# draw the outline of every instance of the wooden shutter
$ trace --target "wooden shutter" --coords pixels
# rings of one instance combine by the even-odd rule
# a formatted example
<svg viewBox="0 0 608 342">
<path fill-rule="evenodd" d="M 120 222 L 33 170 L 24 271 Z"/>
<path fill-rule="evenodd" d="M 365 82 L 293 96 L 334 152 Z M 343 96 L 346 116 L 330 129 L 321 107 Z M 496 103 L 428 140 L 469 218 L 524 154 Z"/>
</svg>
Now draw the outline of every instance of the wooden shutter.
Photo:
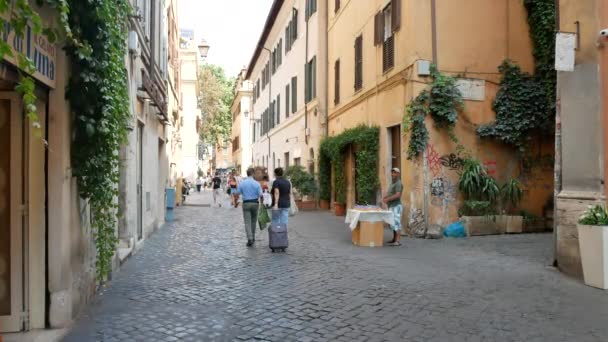
<svg viewBox="0 0 608 342">
<path fill-rule="evenodd" d="M 334 68 L 334 104 L 338 104 L 340 101 L 340 60 L 336 60 Z"/>
<path fill-rule="evenodd" d="M 337 13 L 339 11 L 341 3 L 340 4 L 340 0 L 335 0 L 334 12 Z"/>
<path fill-rule="evenodd" d="M 285 50 L 287 54 L 288 50 L 289 52 L 291 47 L 290 44 L 290 25 L 289 23 L 285 30 L 285 36 L 286 46 Z"/>
<path fill-rule="evenodd" d="M 394 64 L 394 36 L 390 36 L 383 44 L 383 72 L 385 72 L 393 68 Z"/>
<path fill-rule="evenodd" d="M 392 0 L 391 3 L 392 8 L 391 9 L 391 29 L 393 33 L 398 31 L 400 29 L 401 21 L 401 0 Z"/>
<path fill-rule="evenodd" d="M 290 110 L 290 86 L 288 83 L 286 86 L 286 91 L 285 93 L 286 97 L 286 101 L 285 112 L 286 118 L 289 118 Z"/>
<path fill-rule="evenodd" d="M 292 113 L 296 113 L 297 111 L 297 77 L 293 77 L 291 86 L 292 88 L 292 97 L 291 101 L 292 107 Z"/>
<path fill-rule="evenodd" d="M 297 40 L 298 32 L 298 11 L 297 9 L 293 9 L 292 22 L 293 23 L 292 30 L 292 44 Z"/>
<path fill-rule="evenodd" d="M 280 109 L 281 105 L 280 99 L 280 95 L 281 94 L 277 95 L 276 106 L 276 118 L 277 116 L 276 122 L 278 126 L 280 123 L 281 116 L 280 112 L 281 113 Z"/>
<path fill-rule="evenodd" d="M 355 90 L 358 90 L 362 88 L 362 35 L 361 35 L 356 38 L 355 43 Z"/>
<path fill-rule="evenodd" d="M 381 45 L 384 39 L 384 13 L 381 11 L 375 15 L 374 26 L 375 30 L 374 31 L 374 46 Z"/>
<path fill-rule="evenodd" d="M 311 78 L 311 100 L 315 98 L 316 98 L 316 57 L 317 56 L 313 57 L 311 71 L 310 70 Z"/>
</svg>

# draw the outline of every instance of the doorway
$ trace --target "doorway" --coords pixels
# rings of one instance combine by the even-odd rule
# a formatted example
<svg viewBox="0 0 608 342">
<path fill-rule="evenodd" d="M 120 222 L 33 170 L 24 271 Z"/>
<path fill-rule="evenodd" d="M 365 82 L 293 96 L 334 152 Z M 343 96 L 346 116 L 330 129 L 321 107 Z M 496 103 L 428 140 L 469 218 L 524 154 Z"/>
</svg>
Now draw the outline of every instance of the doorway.
<svg viewBox="0 0 608 342">
<path fill-rule="evenodd" d="M 138 123 L 137 130 L 136 158 L 136 174 L 137 214 L 137 237 L 138 241 L 142 240 L 143 236 L 143 186 L 142 182 L 143 176 L 143 133 L 144 127 L 142 123 Z"/>
<path fill-rule="evenodd" d="M 23 185 L 24 174 L 23 155 L 25 153 L 23 133 L 24 129 L 19 100 L 16 94 L 0 92 L 0 332 L 17 332 L 23 329 L 21 318 L 25 303 L 24 292 L 24 274 L 26 270 L 23 262 L 25 249 L 24 239 L 25 221 L 23 206 L 25 195 L 25 189 Z"/>
</svg>

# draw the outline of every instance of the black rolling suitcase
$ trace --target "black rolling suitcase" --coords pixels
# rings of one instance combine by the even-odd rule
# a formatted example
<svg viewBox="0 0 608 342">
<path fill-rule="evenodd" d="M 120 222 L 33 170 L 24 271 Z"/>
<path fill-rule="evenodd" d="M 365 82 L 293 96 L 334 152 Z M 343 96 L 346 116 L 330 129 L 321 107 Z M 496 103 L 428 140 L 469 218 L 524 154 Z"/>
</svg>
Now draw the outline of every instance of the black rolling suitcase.
<svg viewBox="0 0 608 342">
<path fill-rule="evenodd" d="M 284 253 L 288 245 L 288 239 L 287 226 L 284 224 L 276 224 L 272 223 L 268 229 L 269 233 L 269 246 L 272 251 L 273 252 L 279 251 Z M 272 210 L 272 217 L 274 218 L 278 215 L 278 211 Z"/>
</svg>

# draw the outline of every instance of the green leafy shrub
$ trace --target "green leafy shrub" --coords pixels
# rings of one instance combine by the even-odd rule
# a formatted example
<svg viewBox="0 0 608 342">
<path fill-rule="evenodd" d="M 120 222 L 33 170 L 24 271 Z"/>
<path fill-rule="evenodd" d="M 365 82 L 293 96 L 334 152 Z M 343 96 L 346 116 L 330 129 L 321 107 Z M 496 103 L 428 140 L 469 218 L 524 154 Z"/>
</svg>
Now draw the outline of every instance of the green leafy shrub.
<svg viewBox="0 0 608 342">
<path fill-rule="evenodd" d="M 587 210 L 579 219 L 579 224 L 583 225 L 598 226 L 608 226 L 608 212 L 605 206 L 601 205 L 596 205 L 594 206 L 589 206 Z"/>
<path fill-rule="evenodd" d="M 503 207 L 507 212 L 511 212 L 518 206 L 522 199 L 523 195 L 523 191 L 522 184 L 516 179 L 512 178 L 501 187 L 500 195 L 503 202 Z"/>
<path fill-rule="evenodd" d="M 474 201 L 470 200 L 464 202 L 462 207 L 459 210 L 459 216 L 489 216 L 496 215 L 495 207 L 493 203 L 489 201 Z"/>
<path fill-rule="evenodd" d="M 316 194 L 317 188 L 314 176 L 307 172 L 303 166 L 295 165 L 288 168 L 285 175 L 290 179 L 293 186 L 297 191 L 300 195 L 309 196 Z"/>
</svg>

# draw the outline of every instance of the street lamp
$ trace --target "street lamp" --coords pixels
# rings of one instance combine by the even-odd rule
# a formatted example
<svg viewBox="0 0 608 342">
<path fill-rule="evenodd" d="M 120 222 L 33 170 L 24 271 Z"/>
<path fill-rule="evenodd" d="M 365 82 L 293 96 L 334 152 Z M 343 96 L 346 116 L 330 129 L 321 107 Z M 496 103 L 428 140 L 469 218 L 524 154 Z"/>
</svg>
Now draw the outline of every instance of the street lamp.
<svg viewBox="0 0 608 342">
<path fill-rule="evenodd" d="M 202 39 L 200 44 L 198 46 L 199 51 L 200 55 L 203 59 L 207 57 L 210 47 L 206 40 L 204 39 Z"/>
</svg>

